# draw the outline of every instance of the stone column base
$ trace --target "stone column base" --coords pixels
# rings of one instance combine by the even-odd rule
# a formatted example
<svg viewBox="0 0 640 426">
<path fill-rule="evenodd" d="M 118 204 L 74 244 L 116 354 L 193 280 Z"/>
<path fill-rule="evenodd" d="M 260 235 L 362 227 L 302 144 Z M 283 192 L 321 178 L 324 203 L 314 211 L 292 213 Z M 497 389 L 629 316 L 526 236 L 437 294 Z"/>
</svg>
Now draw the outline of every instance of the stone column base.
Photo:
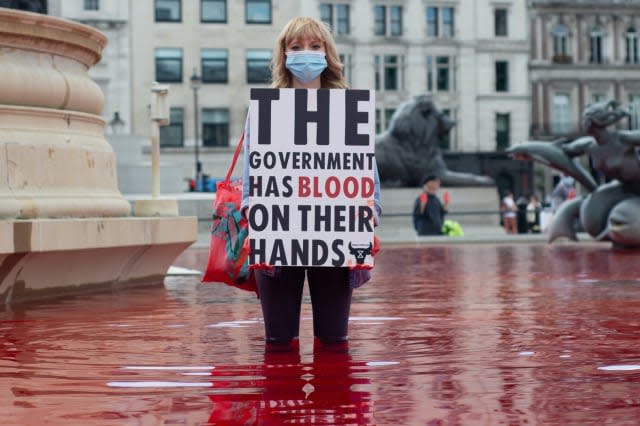
<svg viewBox="0 0 640 426">
<path fill-rule="evenodd" d="M 197 221 L 196 217 L 138 218 L 118 218 L 62 219 L 11 220 L 0 221 L 0 303 L 8 304 L 27 300 L 47 298 L 94 289 L 108 289 L 117 286 L 162 283 L 165 275 L 175 258 L 197 239 Z"/>
</svg>

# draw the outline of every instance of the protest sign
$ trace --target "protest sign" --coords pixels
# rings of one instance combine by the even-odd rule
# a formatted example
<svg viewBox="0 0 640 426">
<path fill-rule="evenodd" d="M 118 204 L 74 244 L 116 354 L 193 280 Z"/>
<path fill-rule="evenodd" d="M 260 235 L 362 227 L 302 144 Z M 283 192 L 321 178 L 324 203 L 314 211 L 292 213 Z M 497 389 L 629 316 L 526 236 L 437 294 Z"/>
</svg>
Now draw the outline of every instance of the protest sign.
<svg viewBox="0 0 640 426">
<path fill-rule="evenodd" d="M 252 89 L 250 105 L 249 208 L 250 263 L 278 266 L 339 266 L 374 265 L 372 257 L 375 179 L 374 165 L 375 133 L 375 100 L 373 91 L 340 89 Z"/>
</svg>

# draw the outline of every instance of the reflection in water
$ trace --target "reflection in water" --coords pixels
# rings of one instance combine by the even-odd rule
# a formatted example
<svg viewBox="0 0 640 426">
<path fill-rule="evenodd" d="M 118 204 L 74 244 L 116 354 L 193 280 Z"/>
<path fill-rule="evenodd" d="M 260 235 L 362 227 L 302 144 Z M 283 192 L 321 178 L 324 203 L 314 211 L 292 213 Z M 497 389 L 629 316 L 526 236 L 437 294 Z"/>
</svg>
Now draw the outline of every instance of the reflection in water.
<svg viewBox="0 0 640 426">
<path fill-rule="evenodd" d="M 363 425 L 516 424 L 635 425 L 640 413 L 640 318 L 640 266 L 635 252 L 611 251 L 606 245 L 482 245 L 385 248 L 378 256 L 372 282 L 354 293 L 348 350 L 333 350 L 314 346 L 309 303 L 303 306 L 300 348 L 285 352 L 265 351 L 260 306 L 254 295 L 220 285 L 200 285 L 194 277 L 168 277 L 164 285 L 72 297 L 0 310 L 0 425 L 39 425 L 44 423 L 74 425 L 199 424 L 344 424 Z M 189 251 L 178 260 L 179 267 L 200 268 L 206 263 L 206 251 Z"/>
<path fill-rule="evenodd" d="M 351 425 L 373 424 L 369 393 L 366 389 L 368 368 L 365 362 L 353 362 L 346 345 L 332 348 L 315 345 L 312 362 L 302 362 L 299 350 L 265 351 L 263 363 L 255 366 L 218 366 L 212 373 L 214 393 L 208 395 L 214 406 L 208 421 L 212 424 L 256 424 L 275 425 L 285 423 L 312 424 Z"/>
</svg>

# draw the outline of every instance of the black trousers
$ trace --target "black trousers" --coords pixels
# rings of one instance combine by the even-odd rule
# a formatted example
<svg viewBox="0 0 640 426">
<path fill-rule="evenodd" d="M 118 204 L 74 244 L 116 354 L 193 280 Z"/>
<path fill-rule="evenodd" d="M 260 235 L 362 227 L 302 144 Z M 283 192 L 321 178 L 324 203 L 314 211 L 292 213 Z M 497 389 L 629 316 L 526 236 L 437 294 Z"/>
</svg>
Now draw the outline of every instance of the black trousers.
<svg viewBox="0 0 640 426">
<path fill-rule="evenodd" d="M 272 276 L 267 272 L 257 271 L 256 277 L 264 319 L 266 341 L 273 343 L 287 343 L 298 336 L 303 288 L 306 274 L 308 280 L 313 312 L 313 322 L 314 336 L 318 338 L 323 342 L 337 342 L 346 341 L 348 337 L 348 321 L 352 295 L 352 290 L 349 285 L 348 268 L 324 267 L 281 267 L 280 275 Z"/>
</svg>

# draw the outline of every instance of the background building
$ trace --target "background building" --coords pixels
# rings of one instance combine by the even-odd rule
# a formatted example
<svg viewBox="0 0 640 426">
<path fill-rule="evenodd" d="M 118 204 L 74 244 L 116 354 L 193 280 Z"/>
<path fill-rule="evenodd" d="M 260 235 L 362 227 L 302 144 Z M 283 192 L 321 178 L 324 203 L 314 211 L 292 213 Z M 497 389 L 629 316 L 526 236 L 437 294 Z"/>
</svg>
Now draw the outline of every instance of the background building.
<svg viewBox="0 0 640 426">
<path fill-rule="evenodd" d="M 528 76 L 527 65 L 529 50 L 526 27 L 526 5 L 519 1 L 507 1 L 495 2 L 490 0 L 462 1 L 418 0 L 414 1 L 378 0 L 357 0 L 353 1 L 333 0 L 334 1 L 301 2 L 302 15 L 318 16 L 332 27 L 345 63 L 347 77 L 354 88 L 376 88 L 378 132 L 384 130 L 398 105 L 416 95 L 426 93 L 432 94 L 436 105 L 450 115 L 458 124 L 442 148 L 456 152 L 501 151 L 510 145 L 512 140 L 525 139 L 528 133 L 529 117 Z"/>
<path fill-rule="evenodd" d="M 195 147 L 197 134 L 199 160 L 202 164 L 202 173 L 217 177 L 224 175 L 246 118 L 250 87 L 267 87 L 270 78 L 269 65 L 274 41 L 285 23 L 297 13 L 298 1 L 288 0 L 273 2 L 266 0 L 227 1 L 223 0 L 151 0 L 131 2 L 132 48 L 134 132 L 145 136 L 149 134 L 147 107 L 150 87 L 153 81 L 170 85 L 171 125 L 161 129 L 162 159 L 181 165 L 184 178 L 193 177 L 195 173 Z M 192 82 L 194 78 L 198 80 L 197 96 Z"/>
<path fill-rule="evenodd" d="M 142 1 L 50 0 L 51 13 L 78 20 L 103 29 L 111 41 L 95 77 L 106 93 L 105 120 L 111 121 L 116 110 L 126 125 L 124 131 L 140 137 L 147 154 L 150 129 L 148 108 L 150 86 L 154 80 L 170 86 L 171 125 L 161 130 L 162 161 L 178 169 L 180 187 L 187 188 L 184 180 L 195 176 L 197 162 L 202 163 L 202 173 L 217 177 L 223 176 L 243 126 L 251 87 L 267 87 L 272 46 L 283 25 L 294 15 L 316 16 L 330 25 L 337 41 L 351 87 L 377 89 L 377 131 L 383 132 L 397 106 L 417 94 L 431 93 L 438 107 L 450 115 L 457 124 L 442 148 L 452 168 L 489 174 L 505 181 L 500 186 L 515 188 L 523 184 L 517 174 L 528 173 L 521 165 L 512 165 L 501 152 L 511 145 L 528 138 L 530 123 L 530 88 L 528 72 L 529 48 L 526 4 L 519 0 L 282 0 L 146 0 Z M 192 77 L 200 84 L 194 89 Z"/>
<path fill-rule="evenodd" d="M 99 30 L 107 36 L 108 43 L 103 53 L 102 59 L 90 72 L 90 76 L 100 85 L 105 97 L 104 107 L 102 115 L 107 122 L 107 134 L 116 133 L 125 134 L 130 133 L 132 122 L 131 106 L 132 102 L 131 91 L 131 44 L 129 18 L 129 0 L 49 0 L 48 14 L 74 20 L 93 27 Z"/>
<path fill-rule="evenodd" d="M 533 139 L 554 139 L 565 136 L 574 137 L 580 132 L 581 114 L 586 104 L 613 98 L 631 106 L 635 111 L 631 121 L 622 125 L 637 128 L 640 111 L 640 52 L 639 47 L 640 27 L 640 0 L 529 0 L 531 52 L 530 69 L 531 83 L 531 134 Z M 548 191 L 553 184 L 553 175 L 547 171 L 543 187 Z"/>
</svg>

